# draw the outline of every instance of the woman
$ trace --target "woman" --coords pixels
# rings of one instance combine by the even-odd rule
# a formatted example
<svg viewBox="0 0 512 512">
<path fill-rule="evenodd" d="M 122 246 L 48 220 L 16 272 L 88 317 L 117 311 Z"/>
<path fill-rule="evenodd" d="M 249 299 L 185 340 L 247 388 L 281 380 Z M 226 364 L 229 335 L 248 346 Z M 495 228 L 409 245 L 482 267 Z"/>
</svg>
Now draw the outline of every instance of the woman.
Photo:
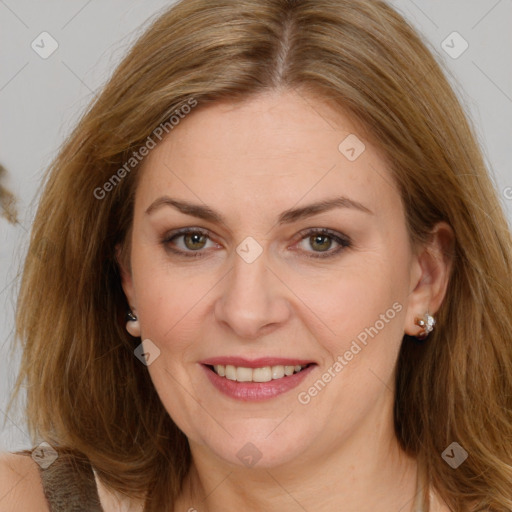
<svg viewBox="0 0 512 512">
<path fill-rule="evenodd" d="M 378 1 L 184 0 L 164 13 L 138 41 L 65 145 L 51 169 L 34 225 L 31 244 L 42 249 L 28 254 L 20 293 L 17 323 L 24 350 L 17 388 L 27 382 L 27 413 L 32 437 L 49 443 L 4 458 L 4 500 L 11 509 L 29 509 L 20 474 L 38 494 L 31 506 L 53 510 L 78 502 L 87 510 L 312 510 L 503 511 L 512 509 L 512 460 L 511 235 L 468 121 L 437 63 L 411 27 L 390 6 Z"/>
</svg>

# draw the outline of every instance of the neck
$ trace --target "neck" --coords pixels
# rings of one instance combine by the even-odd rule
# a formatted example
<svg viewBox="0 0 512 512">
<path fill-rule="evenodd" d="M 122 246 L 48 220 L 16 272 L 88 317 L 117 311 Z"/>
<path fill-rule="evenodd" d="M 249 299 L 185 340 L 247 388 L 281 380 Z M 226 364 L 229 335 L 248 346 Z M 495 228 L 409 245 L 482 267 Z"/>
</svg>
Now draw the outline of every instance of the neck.
<svg viewBox="0 0 512 512">
<path fill-rule="evenodd" d="M 364 425 L 359 425 L 350 436 L 342 441 L 331 439 L 319 439 L 298 458 L 285 464 L 265 468 L 236 466 L 219 458 L 203 445 L 190 443 L 193 461 L 190 471 L 184 483 L 184 490 L 176 504 L 176 510 L 196 510 L 200 512 L 215 512 L 235 510 L 279 512 L 295 512 L 302 509 L 320 512 L 338 510 L 361 512 L 399 510 L 403 512 L 412 511 L 417 491 L 417 462 L 401 450 L 394 434 L 391 413 L 384 422 L 381 414 L 376 417 L 368 417 Z"/>
</svg>

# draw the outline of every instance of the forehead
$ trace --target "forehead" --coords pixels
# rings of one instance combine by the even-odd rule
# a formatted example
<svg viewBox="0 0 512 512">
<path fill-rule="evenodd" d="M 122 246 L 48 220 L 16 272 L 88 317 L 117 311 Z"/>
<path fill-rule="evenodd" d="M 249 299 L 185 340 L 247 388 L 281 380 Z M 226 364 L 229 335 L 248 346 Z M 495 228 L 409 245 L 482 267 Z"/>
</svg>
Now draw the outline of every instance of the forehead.
<svg viewBox="0 0 512 512">
<path fill-rule="evenodd" d="M 231 205 L 244 208 L 252 207 L 260 211 L 272 210 L 278 205 L 284 209 L 302 200 L 306 203 L 342 194 L 371 206 L 373 210 L 388 210 L 394 204 L 401 203 L 398 191 L 384 160 L 369 142 L 364 131 L 357 121 L 314 96 L 295 91 L 265 93 L 237 103 L 222 102 L 197 107 L 180 122 L 158 146 L 149 153 L 144 162 L 137 192 L 138 202 L 148 204 L 158 196 L 166 193 L 195 201 L 199 200 L 226 210 Z"/>
<path fill-rule="evenodd" d="M 182 155 L 191 144 L 196 146 L 196 157 L 218 157 L 227 156 L 232 159 L 234 151 L 242 157 L 256 159 L 266 157 L 277 157 L 309 154 L 318 157 L 326 152 L 337 155 L 339 136 L 362 131 L 347 115 L 335 110 L 317 97 L 291 90 L 278 92 L 266 92 L 235 103 L 225 101 L 196 107 L 170 134 L 166 141 L 173 152 Z M 309 144 L 305 146 L 297 143 L 309 139 Z"/>
</svg>

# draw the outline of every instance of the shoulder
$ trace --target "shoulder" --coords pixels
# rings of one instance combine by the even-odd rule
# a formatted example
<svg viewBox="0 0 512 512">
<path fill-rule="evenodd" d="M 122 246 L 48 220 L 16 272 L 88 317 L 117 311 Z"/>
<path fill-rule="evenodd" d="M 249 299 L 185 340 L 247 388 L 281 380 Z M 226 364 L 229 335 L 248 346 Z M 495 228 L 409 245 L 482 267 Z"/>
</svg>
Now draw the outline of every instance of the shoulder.
<svg viewBox="0 0 512 512">
<path fill-rule="evenodd" d="M 29 455 L 0 452 L 0 512 L 49 512 L 48 505 L 44 493 L 38 465 Z"/>
</svg>

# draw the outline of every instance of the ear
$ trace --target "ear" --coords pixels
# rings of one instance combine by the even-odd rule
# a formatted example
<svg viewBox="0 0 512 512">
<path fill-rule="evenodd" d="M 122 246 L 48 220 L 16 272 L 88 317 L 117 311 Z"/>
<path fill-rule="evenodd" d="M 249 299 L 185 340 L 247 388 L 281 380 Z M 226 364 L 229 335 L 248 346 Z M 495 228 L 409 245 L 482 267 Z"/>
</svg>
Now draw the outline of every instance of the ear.
<svg viewBox="0 0 512 512">
<path fill-rule="evenodd" d="M 439 309 L 445 296 L 448 285 L 453 263 L 455 238 L 452 228 L 445 222 L 438 222 L 432 231 L 428 242 L 419 247 L 415 254 L 413 263 L 411 267 L 411 282 L 412 288 L 408 298 L 408 303 L 405 328 L 405 333 L 412 336 L 417 336 L 423 329 L 415 324 L 415 319 L 422 316 L 427 312 L 433 316 Z"/>
<path fill-rule="evenodd" d="M 121 244 L 116 244 L 115 250 L 116 260 L 120 271 L 122 288 L 124 292 L 131 311 L 137 316 L 137 309 L 136 305 L 132 274 L 128 264 L 122 252 Z"/>
</svg>

